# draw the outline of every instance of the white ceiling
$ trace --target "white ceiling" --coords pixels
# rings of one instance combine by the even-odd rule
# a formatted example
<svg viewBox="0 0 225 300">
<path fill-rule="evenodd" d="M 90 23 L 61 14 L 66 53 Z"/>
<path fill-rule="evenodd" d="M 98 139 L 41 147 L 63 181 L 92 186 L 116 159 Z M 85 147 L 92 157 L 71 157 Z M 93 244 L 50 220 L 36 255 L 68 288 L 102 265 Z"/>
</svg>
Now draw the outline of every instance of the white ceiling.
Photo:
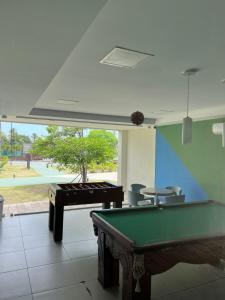
<svg viewBox="0 0 225 300">
<path fill-rule="evenodd" d="M 59 70 L 71 52 L 78 43 L 81 38 L 106 1 L 106 0 L 21 0 L 0 0 L 0 108 L 1 114 L 8 114 L 13 115 L 24 114 L 28 114 Z"/>
<path fill-rule="evenodd" d="M 191 91 L 190 110 L 195 118 L 206 118 L 225 114 L 225 85 L 219 81 L 225 77 L 225 20 L 224 16 L 225 1 L 221 0 L 108 0 L 104 7 L 100 10 L 105 1 L 101 0 L 42 1 L 20 0 L 20 7 L 16 1 L 0 1 L 0 104 L 4 103 L 4 113 L 12 115 L 27 115 L 33 107 L 45 109 L 99 114 L 128 116 L 137 109 L 143 111 L 146 117 L 157 118 L 159 123 L 175 121 L 183 117 L 186 107 L 186 82 L 180 71 L 192 67 L 199 67 L 203 70 L 191 79 Z M 147 53 L 154 53 L 154 57 L 147 59 L 135 69 L 126 69 L 103 65 L 98 62 L 116 46 L 118 46 Z M 81 101 L 71 106 L 56 103 L 58 99 L 72 99 Z"/>
</svg>

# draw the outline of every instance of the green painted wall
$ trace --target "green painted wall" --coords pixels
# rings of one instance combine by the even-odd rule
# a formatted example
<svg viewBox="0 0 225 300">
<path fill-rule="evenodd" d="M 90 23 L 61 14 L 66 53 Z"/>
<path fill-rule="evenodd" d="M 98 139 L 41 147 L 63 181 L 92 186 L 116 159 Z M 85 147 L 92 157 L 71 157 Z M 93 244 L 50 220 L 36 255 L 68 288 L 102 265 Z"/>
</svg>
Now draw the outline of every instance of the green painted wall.
<svg viewBox="0 0 225 300">
<path fill-rule="evenodd" d="M 222 137 L 214 135 L 212 132 L 212 123 L 225 122 L 225 118 L 221 119 L 214 119 L 212 120 L 193 122 L 193 139 L 192 144 L 182 145 L 181 141 L 182 131 L 182 125 L 180 124 L 164 126 L 160 127 L 160 132 L 170 145 L 196 180 L 208 195 L 210 199 L 220 200 L 225 202 L 225 148 L 222 147 Z"/>
</svg>

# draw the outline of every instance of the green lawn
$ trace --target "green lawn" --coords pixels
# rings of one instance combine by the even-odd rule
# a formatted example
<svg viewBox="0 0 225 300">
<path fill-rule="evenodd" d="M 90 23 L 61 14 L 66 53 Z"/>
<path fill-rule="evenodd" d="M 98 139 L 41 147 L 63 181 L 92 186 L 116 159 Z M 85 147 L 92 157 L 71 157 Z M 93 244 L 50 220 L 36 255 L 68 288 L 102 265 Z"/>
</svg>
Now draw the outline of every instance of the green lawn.
<svg viewBox="0 0 225 300">
<path fill-rule="evenodd" d="M 34 185 L 26 186 L 8 187 L 0 188 L 0 194 L 4 197 L 5 201 L 5 204 L 14 204 L 26 202 L 32 202 L 39 201 L 48 200 L 48 186 L 49 185 L 46 184 L 42 185 Z"/>
<path fill-rule="evenodd" d="M 14 173 L 15 174 L 15 178 L 28 177 L 42 176 L 39 173 L 34 170 L 35 169 L 30 168 L 30 170 L 27 169 L 25 164 L 23 165 L 18 165 L 7 163 L 0 171 L 0 178 L 13 178 Z"/>
</svg>

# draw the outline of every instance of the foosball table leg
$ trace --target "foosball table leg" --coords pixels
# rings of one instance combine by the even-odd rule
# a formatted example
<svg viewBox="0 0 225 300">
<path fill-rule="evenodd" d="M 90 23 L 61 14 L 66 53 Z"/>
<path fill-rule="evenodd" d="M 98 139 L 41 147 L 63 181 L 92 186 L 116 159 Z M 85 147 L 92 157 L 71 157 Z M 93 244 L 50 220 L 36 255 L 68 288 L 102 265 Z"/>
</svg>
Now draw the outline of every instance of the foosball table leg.
<svg viewBox="0 0 225 300">
<path fill-rule="evenodd" d="M 103 203 L 102 204 L 102 209 L 110 209 L 110 202 L 105 202 Z"/>
<path fill-rule="evenodd" d="M 49 230 L 52 231 L 54 226 L 54 206 L 50 200 L 49 202 Z"/>
<path fill-rule="evenodd" d="M 122 201 L 115 201 L 117 202 L 113 202 L 113 208 L 122 208 Z"/>
<path fill-rule="evenodd" d="M 53 235 L 55 242 L 60 242 L 62 241 L 63 233 L 63 226 L 64 210 L 64 206 L 55 206 L 54 219 L 54 224 Z"/>
</svg>

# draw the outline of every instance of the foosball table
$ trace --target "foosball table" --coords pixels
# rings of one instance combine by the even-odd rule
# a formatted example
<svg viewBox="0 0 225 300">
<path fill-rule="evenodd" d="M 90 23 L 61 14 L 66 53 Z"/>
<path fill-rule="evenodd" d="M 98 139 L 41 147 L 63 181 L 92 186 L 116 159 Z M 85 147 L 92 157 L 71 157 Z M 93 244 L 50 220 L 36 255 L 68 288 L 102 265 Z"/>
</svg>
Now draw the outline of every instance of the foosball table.
<svg viewBox="0 0 225 300">
<path fill-rule="evenodd" d="M 64 206 L 77 205 L 91 204 L 102 203 L 102 209 L 109 209 L 111 206 L 111 202 L 113 208 L 121 208 L 124 198 L 124 194 L 122 186 L 118 186 L 107 182 L 90 182 L 86 183 L 76 183 L 58 184 L 52 183 L 49 187 L 49 230 L 53 232 L 53 236 L 56 243 L 62 241 L 63 232 Z"/>
</svg>

